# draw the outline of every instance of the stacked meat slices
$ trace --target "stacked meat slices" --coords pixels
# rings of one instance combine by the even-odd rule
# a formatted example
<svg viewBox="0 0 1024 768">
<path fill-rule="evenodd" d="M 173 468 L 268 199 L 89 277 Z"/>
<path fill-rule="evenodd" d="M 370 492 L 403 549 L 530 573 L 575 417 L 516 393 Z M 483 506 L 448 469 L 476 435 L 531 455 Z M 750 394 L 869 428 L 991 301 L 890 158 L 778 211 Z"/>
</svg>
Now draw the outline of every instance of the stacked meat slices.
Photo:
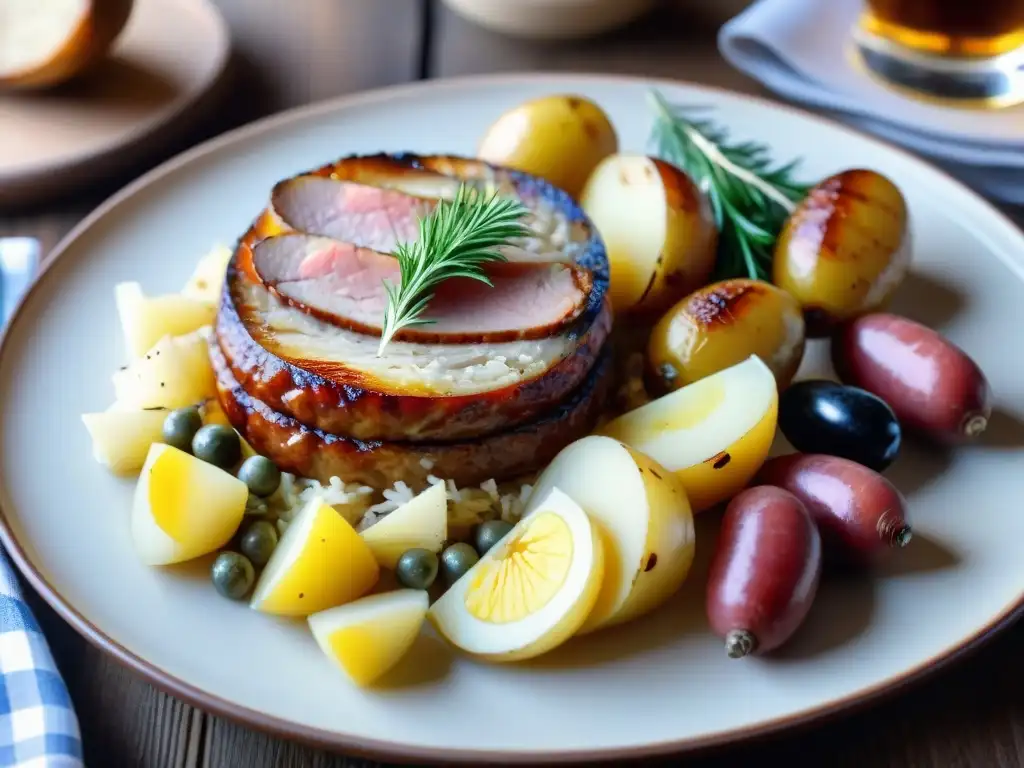
<svg viewBox="0 0 1024 768">
<path fill-rule="evenodd" d="M 512 478 L 542 467 L 563 447 L 591 430 L 603 405 L 611 372 L 603 349 L 612 323 L 605 298 L 608 270 L 603 244 L 572 199 L 539 180 L 463 158 L 376 155 L 350 158 L 276 185 L 268 208 L 239 244 L 228 270 L 212 354 L 222 404 L 230 419 L 256 450 L 274 460 L 282 469 L 326 482 L 333 476 L 383 489 L 400 480 L 418 486 L 431 474 L 465 485 Z M 508 261 L 487 265 L 493 287 L 464 277 L 445 281 L 423 315 L 432 323 L 405 328 L 378 354 L 387 297 L 383 282 L 399 283 L 395 245 L 418 238 L 418 221 L 442 199 L 451 197 L 463 180 L 516 196 L 526 205 L 531 236 L 502 248 Z"/>
</svg>

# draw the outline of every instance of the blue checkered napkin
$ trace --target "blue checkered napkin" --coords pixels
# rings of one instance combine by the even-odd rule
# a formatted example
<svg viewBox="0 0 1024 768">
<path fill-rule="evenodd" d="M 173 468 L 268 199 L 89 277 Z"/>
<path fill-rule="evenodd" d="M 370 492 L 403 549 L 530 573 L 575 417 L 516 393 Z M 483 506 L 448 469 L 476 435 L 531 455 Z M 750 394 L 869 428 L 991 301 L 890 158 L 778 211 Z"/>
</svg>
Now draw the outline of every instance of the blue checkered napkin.
<svg viewBox="0 0 1024 768">
<path fill-rule="evenodd" d="M 23 599 L 10 562 L 0 548 L 0 766 L 23 768 L 82 768 L 82 748 L 79 727 L 66 686 L 56 667 L 47 643 L 30 609 Z"/>
</svg>

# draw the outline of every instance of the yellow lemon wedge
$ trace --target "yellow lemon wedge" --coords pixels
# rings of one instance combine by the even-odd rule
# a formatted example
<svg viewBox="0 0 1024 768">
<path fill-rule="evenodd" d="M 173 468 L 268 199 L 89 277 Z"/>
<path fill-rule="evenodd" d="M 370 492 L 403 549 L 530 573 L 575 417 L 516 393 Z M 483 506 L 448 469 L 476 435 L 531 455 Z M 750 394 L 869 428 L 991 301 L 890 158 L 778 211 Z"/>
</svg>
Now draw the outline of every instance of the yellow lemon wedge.
<svg viewBox="0 0 1024 768">
<path fill-rule="evenodd" d="M 362 532 L 362 537 L 376 557 L 381 566 L 393 570 L 402 554 L 410 549 L 419 548 L 438 553 L 447 537 L 447 494 L 444 484 L 436 483 L 400 507 L 391 512 Z"/>
<path fill-rule="evenodd" d="M 555 648 L 574 635 L 588 617 L 598 597 L 604 573 L 604 549 L 597 530 L 581 507 L 555 487 L 536 505 L 535 510 L 493 547 L 431 607 L 428 617 L 446 639 L 464 652 L 493 661 L 503 662 L 530 659 Z"/>
<path fill-rule="evenodd" d="M 524 513 L 528 516 L 543 508 L 549 490 L 557 487 L 581 507 L 600 531 L 604 545 L 605 572 L 598 600 L 578 635 L 625 622 L 657 608 L 678 591 L 690 571 L 695 551 L 695 536 L 693 518 L 686 494 L 679 479 L 672 473 L 646 456 L 609 437 L 589 436 L 576 441 L 561 451 L 538 478 Z"/>
<path fill-rule="evenodd" d="M 319 496 L 314 496 L 288 526 L 256 584 L 250 606 L 264 613 L 292 616 L 305 616 L 353 601 L 368 593 L 375 585 L 379 577 L 379 567 L 370 549 L 348 522 Z"/>
<path fill-rule="evenodd" d="M 685 489 L 693 510 L 699 512 L 729 498 L 745 487 L 765 461 L 775 437 L 778 407 L 778 393 L 774 374 L 758 356 L 752 355 L 744 361 L 686 386 L 616 418 L 599 429 L 599 433 L 619 440 L 656 461 L 678 477 Z"/>
<path fill-rule="evenodd" d="M 153 443 L 141 470 L 134 497 L 132 512 L 132 536 L 141 560 L 150 565 L 164 565 L 192 559 L 212 552 L 224 546 L 236 532 L 243 518 L 248 491 L 246 484 L 226 471 L 173 447 L 160 443 Z"/>
<path fill-rule="evenodd" d="M 357 686 L 364 687 L 371 685 L 399 662 L 413 645 L 424 621 L 429 603 L 427 592 L 422 590 L 404 589 L 368 597 L 308 616 L 309 626 L 320 648 Z"/>
</svg>

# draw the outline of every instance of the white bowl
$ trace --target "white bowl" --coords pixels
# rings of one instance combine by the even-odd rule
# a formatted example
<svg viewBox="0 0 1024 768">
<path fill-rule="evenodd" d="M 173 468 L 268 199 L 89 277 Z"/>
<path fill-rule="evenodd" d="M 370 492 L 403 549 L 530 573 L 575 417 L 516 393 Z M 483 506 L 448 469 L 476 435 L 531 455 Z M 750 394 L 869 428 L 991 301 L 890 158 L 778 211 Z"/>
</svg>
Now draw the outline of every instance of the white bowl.
<svg viewBox="0 0 1024 768">
<path fill-rule="evenodd" d="M 473 22 L 500 33 L 518 37 L 553 40 L 582 38 L 613 30 L 632 21 L 651 9 L 657 0 L 444 0 L 449 7 Z"/>
</svg>

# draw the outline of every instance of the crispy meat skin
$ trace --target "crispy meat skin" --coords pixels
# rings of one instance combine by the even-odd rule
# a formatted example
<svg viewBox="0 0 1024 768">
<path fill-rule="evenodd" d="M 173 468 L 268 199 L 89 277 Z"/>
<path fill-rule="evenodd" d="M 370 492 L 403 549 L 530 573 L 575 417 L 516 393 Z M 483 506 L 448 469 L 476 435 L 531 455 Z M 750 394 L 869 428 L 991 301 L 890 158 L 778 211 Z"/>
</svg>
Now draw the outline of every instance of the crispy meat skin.
<svg viewBox="0 0 1024 768">
<path fill-rule="evenodd" d="M 600 353 L 611 327 L 610 310 L 604 298 L 609 275 L 603 244 L 577 205 L 567 195 L 530 176 L 493 168 L 471 159 L 381 155 L 345 159 L 315 172 L 367 182 L 378 180 L 380 174 L 436 172 L 459 174 L 465 178 L 485 178 L 498 173 L 511 180 L 524 199 L 545 201 L 590 235 L 578 252 L 576 262 L 590 270 L 595 282 L 583 314 L 565 333 L 574 350 L 538 375 L 479 394 L 437 396 L 391 391 L 363 371 L 338 365 L 317 366 L 316 361 L 284 360 L 262 347 L 247 324 L 249 314 L 240 302 L 240 286 L 256 280 L 245 254 L 252 243 L 280 231 L 269 212 L 262 215 L 253 229 L 242 238 L 229 269 L 216 326 L 217 337 L 234 376 L 246 392 L 272 410 L 312 428 L 363 440 L 451 441 L 488 434 L 531 421 L 560 402 L 584 380 Z"/>
<path fill-rule="evenodd" d="M 216 340 L 211 341 L 211 358 L 217 377 L 219 400 L 229 420 L 257 452 L 269 458 L 283 470 L 326 483 L 333 476 L 381 489 L 401 480 L 416 488 L 426 485 L 428 474 L 452 480 L 459 486 L 476 485 L 492 477 L 499 482 L 541 469 L 566 445 L 590 433 L 603 409 L 610 385 L 611 369 L 608 352 L 596 364 L 581 387 L 564 402 L 538 420 L 507 431 L 462 442 L 418 443 L 356 440 L 301 426 L 296 420 L 275 411 L 246 392 L 235 379 Z M 431 462 L 429 471 L 422 463 L 422 458 Z"/>
</svg>

